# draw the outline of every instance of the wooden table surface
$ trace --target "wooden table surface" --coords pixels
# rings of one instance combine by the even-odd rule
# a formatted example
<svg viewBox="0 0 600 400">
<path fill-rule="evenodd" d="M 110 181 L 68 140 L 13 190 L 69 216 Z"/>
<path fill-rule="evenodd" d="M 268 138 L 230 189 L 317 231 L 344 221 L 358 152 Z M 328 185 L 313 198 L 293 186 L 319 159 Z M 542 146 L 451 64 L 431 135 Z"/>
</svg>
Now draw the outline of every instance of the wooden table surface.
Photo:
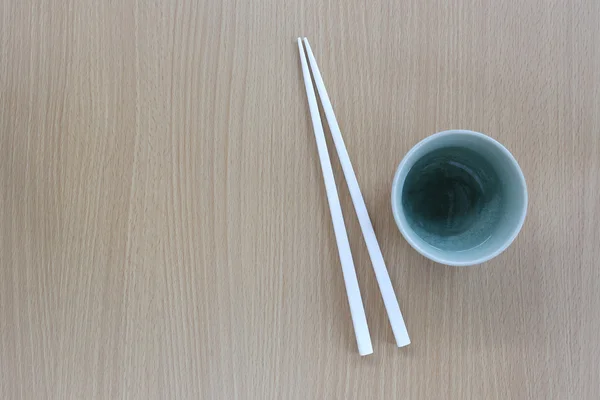
<svg viewBox="0 0 600 400">
<path fill-rule="evenodd" d="M 149 399 L 598 399 L 600 384 L 600 1 L 528 0 L 517 2 L 474 0 L 339 1 L 191 1 L 0 0 L 0 399 Z M 407 150 L 431 133 L 453 128 L 481 131 L 504 143 L 519 161 L 527 179 L 530 199 L 528 216 L 520 236 L 504 254 L 478 268 L 455 268 L 432 264 L 409 247 L 394 224 L 389 199 L 393 172 Z M 396 348 L 368 256 L 337 159 L 333 162 L 375 350 L 369 357 L 358 356 L 308 110 L 295 40 L 298 35 L 308 35 L 326 83 L 413 341 L 408 348 Z"/>
</svg>

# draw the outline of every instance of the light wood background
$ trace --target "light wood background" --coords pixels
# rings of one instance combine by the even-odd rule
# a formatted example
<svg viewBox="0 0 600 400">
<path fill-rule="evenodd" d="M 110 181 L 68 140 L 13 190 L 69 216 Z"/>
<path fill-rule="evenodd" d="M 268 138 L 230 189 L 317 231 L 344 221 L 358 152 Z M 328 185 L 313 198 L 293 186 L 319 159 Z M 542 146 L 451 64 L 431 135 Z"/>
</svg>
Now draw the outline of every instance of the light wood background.
<svg viewBox="0 0 600 400">
<path fill-rule="evenodd" d="M 597 0 L 449 1 L 192 1 L 0 0 L 0 399 L 174 398 L 188 399 L 596 399 L 600 390 L 600 6 Z M 529 214 L 519 238 L 504 254 L 480 267 L 460 269 L 434 265 L 409 248 L 394 224 L 389 203 L 391 180 L 396 167 L 409 148 L 429 134 L 452 128 L 476 129 L 501 141 L 516 155 L 526 175 L 530 197 Z M 337 159 L 333 162 L 376 353 L 363 359 L 357 352 L 306 101 L 295 39 L 299 34 L 308 36 L 324 76 L 413 341 L 410 347 L 397 350 Z"/>
</svg>

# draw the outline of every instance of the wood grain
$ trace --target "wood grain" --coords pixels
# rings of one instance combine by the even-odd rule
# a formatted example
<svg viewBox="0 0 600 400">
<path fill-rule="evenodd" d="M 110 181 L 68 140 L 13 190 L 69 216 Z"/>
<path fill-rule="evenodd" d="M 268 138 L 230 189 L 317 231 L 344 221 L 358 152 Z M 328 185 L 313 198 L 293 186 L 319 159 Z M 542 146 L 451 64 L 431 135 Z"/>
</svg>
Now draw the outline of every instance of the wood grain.
<svg viewBox="0 0 600 400">
<path fill-rule="evenodd" d="M 307 399 L 395 398 L 419 399 L 596 399 L 600 390 L 600 200 L 600 2 L 594 0 L 495 2 L 485 0 L 300 2 L 178 0 L 168 1 L 0 0 L 0 399 L 74 398 Z M 479 130 L 501 141 L 516 155 L 526 175 L 530 197 L 529 213 L 520 237 L 504 254 L 480 267 L 460 269 L 434 265 L 409 248 L 394 225 L 389 203 L 391 179 L 398 162 L 413 144 L 434 132 L 454 128 Z M 414 344 L 397 350 L 338 162 L 333 162 L 376 353 L 363 359 L 357 353 L 302 81 L 295 39 L 299 35 L 309 36 L 329 91 Z"/>
</svg>

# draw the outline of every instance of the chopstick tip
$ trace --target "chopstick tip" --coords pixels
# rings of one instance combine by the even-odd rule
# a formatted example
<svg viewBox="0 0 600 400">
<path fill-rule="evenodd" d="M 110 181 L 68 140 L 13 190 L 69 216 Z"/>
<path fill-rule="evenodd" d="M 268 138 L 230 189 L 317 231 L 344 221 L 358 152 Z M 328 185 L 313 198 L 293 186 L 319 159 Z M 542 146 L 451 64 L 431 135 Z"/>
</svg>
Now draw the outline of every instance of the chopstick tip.
<svg viewBox="0 0 600 400">
<path fill-rule="evenodd" d="M 305 38 L 304 36 L 303 40 L 304 46 L 307 50 L 307 52 L 312 52 L 312 50 L 310 50 L 310 46 L 311 47 L 306 36 Z"/>
</svg>

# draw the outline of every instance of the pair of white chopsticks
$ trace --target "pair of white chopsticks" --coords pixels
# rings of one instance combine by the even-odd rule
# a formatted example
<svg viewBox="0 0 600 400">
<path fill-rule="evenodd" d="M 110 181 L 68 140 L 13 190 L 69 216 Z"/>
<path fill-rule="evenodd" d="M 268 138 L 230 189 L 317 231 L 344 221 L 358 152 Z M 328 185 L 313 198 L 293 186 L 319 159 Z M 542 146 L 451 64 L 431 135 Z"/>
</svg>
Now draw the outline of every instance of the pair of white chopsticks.
<svg viewBox="0 0 600 400">
<path fill-rule="evenodd" d="M 410 344 L 410 340 L 388 272 L 352 166 L 328 95 L 321 75 L 307 38 L 297 38 L 305 86 L 321 165 L 339 254 L 358 348 L 360 355 L 367 355 L 373 353 L 371 340 L 346 230 L 327 147 L 314 89 L 312 83 L 303 45 L 305 46 L 313 76 L 332 136 L 360 225 L 394 335 L 398 348 Z"/>
</svg>

